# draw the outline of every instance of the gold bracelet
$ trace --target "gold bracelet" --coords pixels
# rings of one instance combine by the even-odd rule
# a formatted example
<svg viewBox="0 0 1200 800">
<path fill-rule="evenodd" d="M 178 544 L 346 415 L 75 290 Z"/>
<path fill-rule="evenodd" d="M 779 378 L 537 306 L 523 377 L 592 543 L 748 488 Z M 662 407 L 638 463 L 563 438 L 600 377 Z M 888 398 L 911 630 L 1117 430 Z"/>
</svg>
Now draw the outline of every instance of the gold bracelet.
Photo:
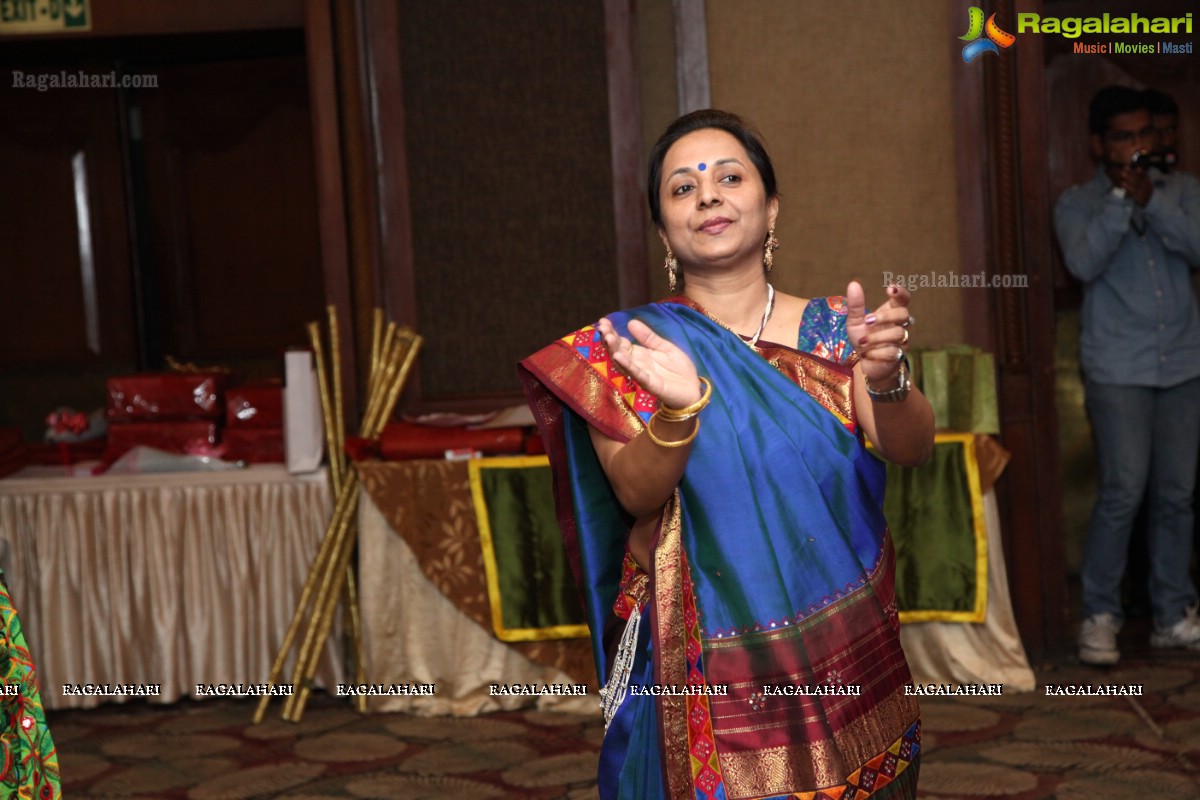
<svg viewBox="0 0 1200 800">
<path fill-rule="evenodd" d="M 702 395 L 698 401 L 684 408 L 678 409 L 672 408 L 661 402 L 658 405 L 656 413 L 660 413 L 663 419 L 669 421 L 684 421 L 698 414 L 710 401 L 712 393 L 712 384 L 705 378 L 700 375 L 699 380 L 703 386 Z"/>
<path fill-rule="evenodd" d="M 645 429 L 648 436 L 653 443 L 659 446 L 667 448 L 677 448 L 685 446 L 691 443 L 696 437 L 698 433 L 700 425 L 700 420 L 696 419 L 695 427 L 691 434 L 682 440 L 676 441 L 669 441 L 663 440 L 654 434 L 652 427 L 653 420 L 658 414 L 657 410 L 647 422 Z"/>
</svg>

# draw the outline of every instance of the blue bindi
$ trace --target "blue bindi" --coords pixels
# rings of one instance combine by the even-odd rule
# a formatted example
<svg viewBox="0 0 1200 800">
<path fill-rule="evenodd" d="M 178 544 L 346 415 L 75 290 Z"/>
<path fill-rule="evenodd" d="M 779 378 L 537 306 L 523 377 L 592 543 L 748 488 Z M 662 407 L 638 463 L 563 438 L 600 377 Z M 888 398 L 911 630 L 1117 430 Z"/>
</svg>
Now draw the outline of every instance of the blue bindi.
<svg viewBox="0 0 1200 800">
<path fill-rule="evenodd" d="M 699 171 L 705 171 L 706 169 L 706 164 L 702 162 L 698 166 Z"/>
</svg>

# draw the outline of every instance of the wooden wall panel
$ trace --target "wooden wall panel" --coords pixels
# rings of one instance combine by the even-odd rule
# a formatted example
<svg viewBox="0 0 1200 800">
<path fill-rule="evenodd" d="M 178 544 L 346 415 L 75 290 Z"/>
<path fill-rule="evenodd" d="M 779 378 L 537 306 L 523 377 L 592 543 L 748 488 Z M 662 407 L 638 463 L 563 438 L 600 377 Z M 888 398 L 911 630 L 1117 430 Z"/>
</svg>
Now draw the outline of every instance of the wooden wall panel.
<svg viewBox="0 0 1200 800">
<path fill-rule="evenodd" d="M 78 364 L 132 356 L 132 333 L 126 325 L 131 306 L 126 219 L 118 143 L 116 98 L 114 92 L 45 91 L 12 88 L 11 81 L 0 82 L 0 105 L 8 122 L 0 127 L 0 275 L 0 364 L 43 364 L 50 361 Z M 90 242 L 90 252 L 81 252 L 81 241 Z"/>
<path fill-rule="evenodd" d="M 294 57 L 155 67 L 170 91 L 142 92 L 141 101 L 152 263 L 142 267 L 156 274 L 164 352 L 179 358 L 209 360 L 226 357 L 276 354 L 289 345 L 306 343 L 305 323 L 324 316 L 320 244 L 316 220 L 317 208 L 304 58 Z"/>
<path fill-rule="evenodd" d="M 420 360 L 421 392 L 427 398 L 465 399 L 502 393 L 519 402 L 515 362 L 557 337 L 619 306 L 607 78 L 604 4 L 514 0 L 500 4 L 450 0 L 434 3 L 403 0 L 398 18 L 411 211 L 417 326 L 426 339 Z M 626 165 L 636 174 L 639 163 Z"/>
<path fill-rule="evenodd" d="M 1071 649 L 1061 495 L 1061 474 L 1056 439 L 1058 428 L 1054 398 L 1055 377 L 1051 203 L 1046 190 L 1047 174 L 1045 79 L 1041 37 L 1029 37 L 1002 57 L 981 59 L 985 74 L 985 95 L 988 112 L 987 147 L 991 209 L 986 234 L 989 273 L 999 275 L 1028 275 L 1028 289 L 994 289 L 990 294 L 997 360 L 1002 442 L 1013 458 L 997 487 L 1014 612 L 1031 660 L 1060 655 Z M 1015 19 L 1016 10 L 1012 0 L 998 3 L 998 20 Z"/>
</svg>

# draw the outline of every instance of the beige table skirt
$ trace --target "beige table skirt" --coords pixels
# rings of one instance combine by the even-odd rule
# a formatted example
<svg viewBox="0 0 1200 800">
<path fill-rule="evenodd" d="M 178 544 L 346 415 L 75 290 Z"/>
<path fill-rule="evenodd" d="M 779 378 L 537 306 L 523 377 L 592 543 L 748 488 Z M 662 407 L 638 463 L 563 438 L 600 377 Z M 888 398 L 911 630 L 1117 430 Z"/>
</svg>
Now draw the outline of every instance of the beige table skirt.
<svg viewBox="0 0 1200 800">
<path fill-rule="evenodd" d="M 435 695 L 368 697 L 368 708 L 373 711 L 401 711 L 425 716 L 440 715 L 470 716 L 498 710 L 532 706 L 579 713 L 599 713 L 599 698 L 591 686 L 586 696 L 491 696 L 490 684 L 576 685 L 577 680 L 555 667 L 536 663 L 498 639 L 466 615 L 423 574 L 415 554 L 403 538 L 395 532 L 367 492 L 363 493 L 359 509 L 359 562 L 361 601 L 368 679 L 373 684 L 435 684 Z"/>
<path fill-rule="evenodd" d="M 404 462 L 363 466 L 365 485 L 391 481 L 404 490 L 388 498 L 394 508 L 377 506 L 370 492 L 363 492 L 359 517 L 359 552 L 364 633 L 370 682 L 388 684 L 436 683 L 435 697 L 371 697 L 371 710 L 437 714 L 471 715 L 522 704 L 520 699 L 488 696 L 490 683 L 569 683 L 573 680 L 562 671 L 522 656 L 463 610 L 474 597 L 487 604 L 481 569 L 471 569 L 466 542 L 478 537 L 463 465 L 449 462 Z M 1006 692 L 1031 691 L 1035 684 L 1012 613 L 994 492 L 989 487 L 982 498 L 988 557 L 986 617 L 982 622 L 905 622 L 901 627 L 901 640 L 917 683 L 1004 684 Z M 442 567 L 437 585 L 422 571 L 422 557 Z M 594 710 L 597 698 L 592 695 L 580 710 Z M 424 547 L 431 542 L 447 545 L 444 549 Z M 548 705 L 556 698 L 541 698 Z"/>
<path fill-rule="evenodd" d="M 16 477 L 0 481 L 0 537 L 10 548 L 7 581 L 40 676 L 42 696 L 47 708 L 89 707 L 118 698 L 64 693 L 64 684 L 157 684 L 161 692 L 149 700 L 164 703 L 195 695 L 197 684 L 259 684 L 267 679 L 329 516 L 329 495 L 324 474 L 293 478 L 281 466 L 264 465 L 236 471 L 77 478 Z M 322 657 L 316 683 L 327 687 L 342 680 L 342 668 L 331 639 Z"/>
</svg>

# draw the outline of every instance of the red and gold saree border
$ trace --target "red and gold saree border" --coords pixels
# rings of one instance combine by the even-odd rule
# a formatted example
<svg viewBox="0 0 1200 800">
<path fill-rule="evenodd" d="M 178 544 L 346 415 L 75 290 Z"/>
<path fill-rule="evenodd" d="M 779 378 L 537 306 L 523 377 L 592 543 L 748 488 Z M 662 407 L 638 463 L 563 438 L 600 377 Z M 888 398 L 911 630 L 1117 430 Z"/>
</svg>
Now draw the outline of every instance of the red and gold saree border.
<svg viewBox="0 0 1200 800">
<path fill-rule="evenodd" d="M 644 418 L 656 408 L 656 400 L 619 371 L 602 341 L 598 340 L 594 326 L 587 326 L 554 342 L 523 361 L 522 365 L 543 384 L 554 387 L 559 399 L 606 436 L 620 442 L 626 442 L 644 429 Z"/>
<path fill-rule="evenodd" d="M 837 782 L 810 791 L 744 795 L 738 793 L 730 787 L 729 800 L 865 800 L 891 794 L 883 791 L 889 787 L 896 788 L 896 782 L 908 776 L 908 771 L 915 766 L 921 747 L 921 727 L 919 721 L 915 721 L 899 737 L 880 752 L 872 756 L 850 774 Z M 806 745 L 797 745 L 790 748 L 781 748 L 775 752 L 757 755 L 749 767 L 764 767 L 769 770 L 773 762 L 787 762 L 793 754 L 783 751 L 801 749 Z"/>
<path fill-rule="evenodd" d="M 729 798 L 776 796 L 798 786 L 829 787 L 845 783 L 853 771 L 891 746 L 919 717 L 918 701 L 904 692 L 912 680 L 898 640 L 898 619 L 894 598 L 894 552 L 889 536 L 885 536 L 881 558 L 863 587 L 802 621 L 758 633 L 704 640 L 704 657 L 708 682 L 728 686 L 728 694 L 712 697 L 713 728 Z M 858 694 L 773 695 L 767 687 L 854 686 Z"/>
<path fill-rule="evenodd" d="M 657 653 L 655 669 L 657 684 L 664 687 L 690 687 L 699 691 L 708 684 L 701 663 L 702 649 L 694 589 L 683 545 L 681 512 L 678 491 L 667 504 L 654 548 L 654 573 L 651 580 L 655 610 L 654 646 Z M 666 696 L 658 697 L 660 740 L 664 743 L 663 764 L 669 796 L 672 800 L 715 800 L 726 796 L 721 764 L 714 737 L 710 699 L 705 693 Z"/>
<path fill-rule="evenodd" d="M 853 377 L 852 366 L 857 357 L 846 365 L 841 365 L 808 353 L 803 353 L 787 347 L 770 343 L 760 343 L 758 350 L 769 363 L 832 414 L 852 433 L 858 433 L 858 427 L 853 396 Z"/>
</svg>

